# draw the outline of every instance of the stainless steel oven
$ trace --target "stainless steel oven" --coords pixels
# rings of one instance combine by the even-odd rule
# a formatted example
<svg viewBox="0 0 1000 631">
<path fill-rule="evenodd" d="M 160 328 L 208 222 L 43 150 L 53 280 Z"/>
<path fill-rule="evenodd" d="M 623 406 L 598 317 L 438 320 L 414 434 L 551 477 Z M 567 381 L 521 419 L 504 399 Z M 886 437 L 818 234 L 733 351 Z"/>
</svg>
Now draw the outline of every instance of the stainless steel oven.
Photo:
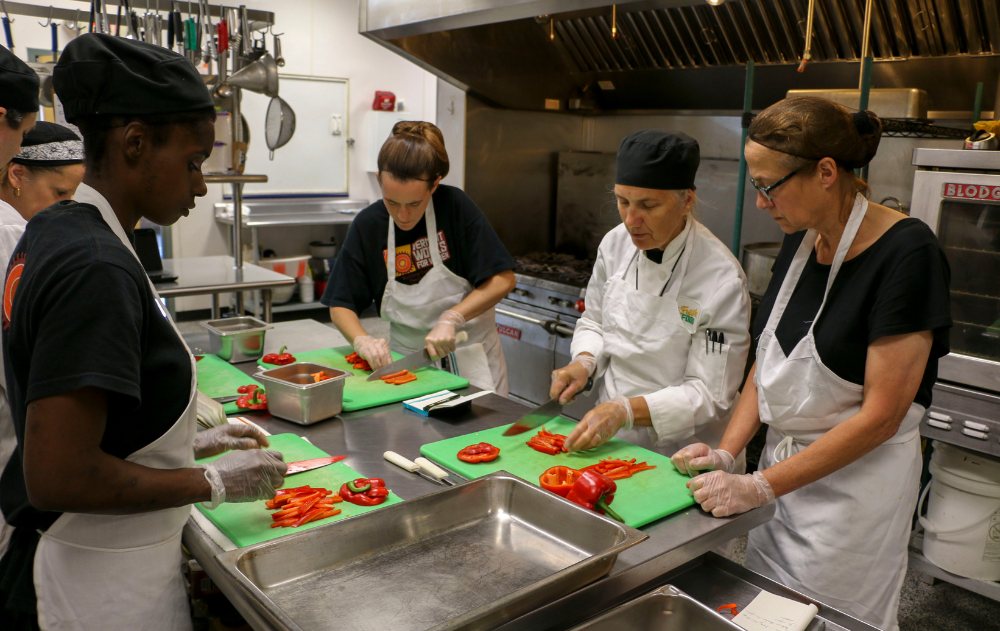
<svg viewBox="0 0 1000 631">
<path fill-rule="evenodd" d="M 922 426 L 922 432 L 925 436 L 1000 456 L 1000 293 L 1000 151 L 917 149 L 913 152 L 913 164 L 917 166 L 912 193 L 911 215 L 926 222 L 936 233 L 949 261 L 951 273 L 951 308 L 954 324 L 950 334 L 951 353 L 940 360 L 934 403 Z M 983 408 L 992 404 L 992 413 Z"/>
</svg>

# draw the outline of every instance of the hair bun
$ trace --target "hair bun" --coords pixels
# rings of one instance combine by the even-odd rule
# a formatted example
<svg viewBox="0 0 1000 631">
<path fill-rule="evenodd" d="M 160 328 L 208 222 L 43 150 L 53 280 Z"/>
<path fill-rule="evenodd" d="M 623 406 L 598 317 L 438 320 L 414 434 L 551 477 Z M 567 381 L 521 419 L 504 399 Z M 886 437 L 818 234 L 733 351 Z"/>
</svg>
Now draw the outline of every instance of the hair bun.
<svg viewBox="0 0 1000 631">
<path fill-rule="evenodd" d="M 861 136 L 866 136 L 880 132 L 881 122 L 879 118 L 872 112 L 868 110 L 859 110 L 853 114 L 853 119 L 856 129 Z"/>
</svg>

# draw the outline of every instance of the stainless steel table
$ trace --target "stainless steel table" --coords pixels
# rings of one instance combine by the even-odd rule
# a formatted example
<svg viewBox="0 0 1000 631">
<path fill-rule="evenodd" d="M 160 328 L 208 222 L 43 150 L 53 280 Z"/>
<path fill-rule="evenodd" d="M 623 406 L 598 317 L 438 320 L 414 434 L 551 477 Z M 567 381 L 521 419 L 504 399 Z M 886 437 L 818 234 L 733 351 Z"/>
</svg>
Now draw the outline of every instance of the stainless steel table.
<svg viewBox="0 0 1000 631">
<path fill-rule="evenodd" d="M 273 288 L 296 284 L 294 278 L 248 263 L 244 263 L 242 269 L 236 269 L 233 257 L 222 255 L 215 256 L 171 259 L 163 259 L 164 270 L 179 278 L 173 282 L 155 284 L 157 291 L 161 297 L 168 298 L 210 294 L 212 298 L 212 319 L 220 318 L 219 294 L 237 292 L 248 290 L 262 290 L 264 305 L 264 319 L 268 322 L 272 320 L 271 303 L 271 292 Z"/>
<path fill-rule="evenodd" d="M 400 403 L 345 414 L 311 426 L 300 426 L 260 413 L 250 417 L 270 433 L 293 433 L 307 438 L 318 447 L 331 454 L 349 454 L 349 465 L 366 475 L 385 479 L 387 486 L 404 499 L 412 499 L 442 488 L 386 462 L 381 455 L 389 449 L 411 459 L 419 455 L 419 448 L 423 444 L 511 423 L 528 409 L 520 404 L 495 395 L 488 395 L 474 401 L 469 411 L 453 418 L 430 418 L 405 410 Z M 773 504 L 741 515 L 722 519 L 712 517 L 695 506 L 641 528 L 650 538 L 621 554 L 608 576 L 500 628 L 521 630 L 565 628 L 651 589 L 662 575 L 704 554 L 770 519 L 774 512 Z M 239 611 L 256 630 L 269 630 L 274 628 L 263 620 L 237 586 L 223 575 L 214 558 L 222 550 L 193 519 L 185 529 L 184 540 L 187 547 Z M 327 328 L 328 334 L 317 329 L 314 321 L 286 322 L 268 333 L 264 343 L 269 347 L 283 345 L 285 340 L 301 336 L 301 331 L 310 331 L 318 349 L 344 343 L 334 330 Z M 255 362 L 236 365 L 250 374 L 256 370 Z M 194 347 L 201 343 L 201 333 L 190 337 L 187 342 Z"/>
</svg>

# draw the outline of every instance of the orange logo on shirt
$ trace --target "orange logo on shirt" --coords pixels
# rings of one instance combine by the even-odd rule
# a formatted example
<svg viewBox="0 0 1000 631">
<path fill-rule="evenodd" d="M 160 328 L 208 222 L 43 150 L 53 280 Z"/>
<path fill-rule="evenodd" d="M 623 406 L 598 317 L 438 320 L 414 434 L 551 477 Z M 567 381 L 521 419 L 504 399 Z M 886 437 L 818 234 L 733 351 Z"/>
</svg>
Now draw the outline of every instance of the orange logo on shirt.
<svg viewBox="0 0 1000 631">
<path fill-rule="evenodd" d="M 24 268 L 25 254 L 23 253 L 16 256 L 12 260 L 7 272 L 6 280 L 4 289 L 2 317 L 3 321 L 3 328 L 6 330 L 9 326 L 12 310 L 12 306 L 14 295 Z"/>
</svg>

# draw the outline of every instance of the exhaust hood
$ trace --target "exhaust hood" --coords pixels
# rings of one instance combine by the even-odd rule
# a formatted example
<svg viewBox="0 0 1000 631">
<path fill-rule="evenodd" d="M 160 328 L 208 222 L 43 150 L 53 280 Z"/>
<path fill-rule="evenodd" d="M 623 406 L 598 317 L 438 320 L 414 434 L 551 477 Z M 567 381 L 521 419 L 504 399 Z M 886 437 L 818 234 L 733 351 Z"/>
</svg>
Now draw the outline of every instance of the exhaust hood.
<svg viewBox="0 0 1000 631">
<path fill-rule="evenodd" d="M 811 61 L 802 74 L 796 71 L 804 47 L 808 0 L 729 0 L 715 7 L 702 0 L 658 0 L 616 4 L 613 16 L 608 0 L 360 0 L 360 32 L 496 106 L 530 110 L 557 109 L 590 112 L 606 110 L 739 110 L 742 104 L 744 66 L 750 59 L 758 65 L 754 107 L 763 107 L 783 97 L 789 89 L 857 89 L 865 0 L 815 0 Z M 875 58 L 873 85 L 879 88 L 907 88 L 927 91 L 930 110 L 971 111 L 976 81 L 986 82 L 984 109 L 990 110 L 1000 68 L 1000 4 L 995 0 L 874 0 L 870 50 Z"/>
</svg>

